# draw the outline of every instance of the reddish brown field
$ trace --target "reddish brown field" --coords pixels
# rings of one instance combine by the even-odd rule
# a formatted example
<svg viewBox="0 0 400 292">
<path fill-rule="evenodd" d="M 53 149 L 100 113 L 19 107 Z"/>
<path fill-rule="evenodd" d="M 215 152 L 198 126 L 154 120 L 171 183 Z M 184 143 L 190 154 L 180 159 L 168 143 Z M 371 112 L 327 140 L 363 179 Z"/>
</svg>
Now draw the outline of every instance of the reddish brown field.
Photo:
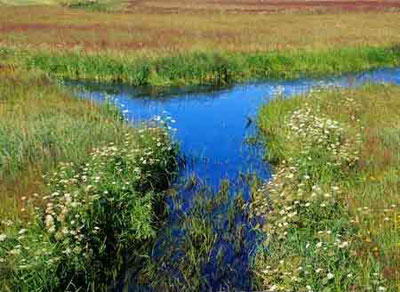
<svg viewBox="0 0 400 292">
<path fill-rule="evenodd" d="M 132 0 L 127 2 L 126 11 L 143 11 L 155 13 L 168 13 L 191 12 L 220 12 L 222 11 L 232 13 L 260 13 L 316 11 L 323 12 L 345 11 L 349 12 L 354 11 L 400 11 L 400 1 L 394 0 L 302 0 L 208 0 L 204 1 L 190 0 L 174 0 L 170 1 L 156 0 L 144 1 L 146 0 Z"/>
<path fill-rule="evenodd" d="M 355 46 L 390 46 L 400 43 L 400 13 L 381 10 L 386 7 L 400 6 L 400 2 L 386 1 L 379 2 L 362 0 L 357 2 L 357 9 L 372 7 L 380 11 L 314 12 L 278 12 L 267 14 L 254 14 L 246 12 L 250 9 L 260 11 L 274 7 L 278 9 L 286 9 L 292 7 L 303 9 L 311 7 L 348 7 L 348 11 L 356 1 L 300 1 L 302 2 L 272 0 L 263 2 L 254 0 L 210 0 L 205 2 L 192 0 L 155 1 L 130 1 L 124 11 L 110 13 L 87 11 L 56 6 L 0 7 L 0 45 L 33 49 L 48 49 L 65 50 L 76 49 L 90 51 L 137 52 L 148 52 L 165 53 L 193 50 L 217 50 L 246 52 L 297 49 L 319 49 Z M 241 13 L 230 13 L 239 9 Z M 210 10 L 214 13 L 204 13 Z"/>
</svg>

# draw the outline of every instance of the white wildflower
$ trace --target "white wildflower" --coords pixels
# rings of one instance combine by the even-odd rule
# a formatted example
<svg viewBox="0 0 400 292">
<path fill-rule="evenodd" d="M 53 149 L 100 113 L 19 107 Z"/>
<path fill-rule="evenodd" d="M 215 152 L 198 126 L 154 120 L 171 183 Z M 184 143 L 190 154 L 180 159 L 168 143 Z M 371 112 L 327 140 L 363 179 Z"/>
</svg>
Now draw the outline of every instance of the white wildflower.
<svg viewBox="0 0 400 292">
<path fill-rule="evenodd" d="M 327 277 L 329 280 L 334 278 L 334 275 L 332 273 L 329 273 L 328 272 Z"/>
<path fill-rule="evenodd" d="M 25 229 L 21 229 L 18 233 L 19 235 L 23 235 L 22 234 L 26 233 L 27 230 Z"/>
<path fill-rule="evenodd" d="M 55 230 L 54 219 L 52 215 L 46 215 L 45 220 L 45 225 L 49 232 L 51 233 L 55 232 Z"/>
</svg>

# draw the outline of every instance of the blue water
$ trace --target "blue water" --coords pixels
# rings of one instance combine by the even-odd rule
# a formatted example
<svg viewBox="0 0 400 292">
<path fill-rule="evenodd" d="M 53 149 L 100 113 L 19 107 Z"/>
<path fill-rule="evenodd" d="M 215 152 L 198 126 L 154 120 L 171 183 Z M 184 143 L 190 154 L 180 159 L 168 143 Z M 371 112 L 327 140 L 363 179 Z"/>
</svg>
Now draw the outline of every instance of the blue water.
<svg viewBox="0 0 400 292">
<path fill-rule="evenodd" d="M 266 103 L 277 94 L 288 96 L 307 93 L 314 88 L 323 87 L 354 87 L 369 82 L 387 82 L 400 84 L 400 68 L 393 69 L 383 69 L 357 74 L 350 74 L 334 78 L 308 79 L 302 79 L 290 81 L 269 81 L 257 83 L 249 83 L 237 85 L 230 88 L 208 92 L 180 93 L 157 96 L 144 95 L 142 91 L 125 85 L 104 85 L 83 93 L 83 96 L 99 101 L 104 100 L 105 91 L 112 92 L 107 94 L 117 98 L 117 104 L 124 109 L 126 118 L 132 121 L 148 120 L 158 115 L 162 116 L 169 115 L 177 122 L 171 126 L 177 129 L 175 138 L 179 142 L 182 154 L 188 159 L 190 167 L 183 171 L 187 174 L 194 174 L 210 186 L 218 186 L 221 179 L 225 178 L 234 180 L 240 172 L 254 171 L 263 178 L 268 178 L 270 170 L 262 160 L 261 152 L 245 143 L 246 137 L 254 135 L 254 128 L 251 121 L 255 119 L 257 112 L 261 105 Z"/>
<path fill-rule="evenodd" d="M 299 94 L 304 94 L 318 88 L 332 87 L 336 88 L 349 87 L 356 87 L 366 83 L 389 83 L 400 84 L 400 68 L 390 68 L 359 73 L 349 74 L 332 78 L 308 79 L 301 79 L 288 81 L 268 81 L 235 85 L 229 88 L 194 92 L 179 90 L 174 90 L 160 94 L 147 94 L 145 90 L 138 89 L 123 85 L 110 85 L 88 84 L 78 83 L 85 89 L 80 92 L 83 97 L 99 101 L 104 101 L 105 97 L 110 95 L 117 99 L 117 104 L 122 108 L 127 119 L 134 122 L 147 120 L 157 116 L 171 116 L 176 122 L 171 125 L 176 128 L 175 139 L 179 142 L 181 152 L 187 162 L 181 170 L 181 178 L 194 175 L 213 190 L 217 190 L 222 178 L 235 182 L 242 173 L 253 173 L 263 179 L 268 179 L 271 174 L 269 166 L 263 159 L 263 148 L 257 145 L 246 143 L 247 138 L 256 136 L 255 120 L 259 107 L 278 95 L 288 97 Z M 251 226 L 247 226 L 249 242 L 243 246 L 247 247 L 238 254 L 227 253 L 226 265 L 241 272 L 229 272 L 235 279 L 226 279 L 223 274 L 215 272 L 215 268 L 212 262 L 206 265 L 204 273 L 210 284 L 211 290 L 217 290 L 222 287 L 221 283 L 231 282 L 232 287 L 243 289 L 249 289 L 249 274 L 239 266 L 247 267 L 250 259 L 250 254 L 256 243 L 255 237 L 251 230 Z M 178 193 L 189 209 L 191 196 L 186 190 Z M 174 223 L 177 212 L 171 204 L 170 221 Z"/>
</svg>

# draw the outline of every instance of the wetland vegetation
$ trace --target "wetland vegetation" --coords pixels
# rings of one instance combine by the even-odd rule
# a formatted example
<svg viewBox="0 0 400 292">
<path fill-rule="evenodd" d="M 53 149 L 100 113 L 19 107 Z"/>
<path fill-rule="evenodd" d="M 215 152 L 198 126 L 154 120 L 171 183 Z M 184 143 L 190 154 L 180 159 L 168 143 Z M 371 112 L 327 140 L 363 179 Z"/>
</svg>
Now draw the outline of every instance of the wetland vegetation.
<svg viewBox="0 0 400 292">
<path fill-rule="evenodd" d="M 175 173 L 176 161 L 176 148 L 170 139 L 167 130 L 157 125 L 132 126 L 126 123 L 118 109 L 112 104 L 97 105 L 77 99 L 61 89 L 44 75 L 36 72 L 2 72 L 1 85 L 1 188 L 1 274 L 0 281 L 2 289 L 27 291 L 71 289 L 75 290 L 85 287 L 104 289 L 115 280 L 118 272 L 127 261 L 140 262 L 139 254 L 149 248 L 164 213 L 162 191 L 168 187 Z M 138 251 L 126 258 L 127 249 Z"/>
<path fill-rule="evenodd" d="M 397 251 L 399 236 L 397 227 L 399 208 L 397 195 L 398 189 L 397 168 L 399 156 L 396 144 L 399 136 L 397 124 L 399 95 L 399 87 L 384 85 L 370 85 L 354 90 L 317 91 L 309 95 L 288 100 L 277 99 L 264 106 L 260 113 L 259 124 L 267 139 L 268 158 L 277 164 L 274 178 L 260 192 L 256 192 L 253 201 L 255 213 L 267 214 L 267 224 L 261 227 L 270 235 L 266 244 L 272 249 L 267 253 L 261 253 L 256 257 L 257 277 L 261 287 L 277 287 L 282 290 L 298 291 L 304 289 L 320 291 L 328 287 L 334 290 L 363 290 L 382 291 L 389 289 L 394 291 L 398 288 L 399 266 Z M 265 198 L 265 192 L 271 195 Z"/>
<path fill-rule="evenodd" d="M 24 1 L 0 0 L 0 289 L 5 291 L 100 290 L 212 291 L 233 289 L 284 291 L 398 291 L 400 287 L 399 147 L 400 89 L 397 85 L 371 84 L 345 89 L 304 88 L 291 91 L 291 81 L 302 86 L 315 87 L 307 79 L 400 66 L 400 5 L 393 1 L 254 1 L 162 1 Z M 192 103 L 178 103 L 183 94 L 176 98 L 147 96 L 128 108 L 131 97 L 118 101 L 112 92 L 91 100 L 84 98 L 80 87 L 66 86 L 71 81 L 100 82 L 107 86 L 149 87 L 158 93 L 169 87 L 206 86 L 225 89 L 206 96 L 187 95 Z M 260 142 L 265 154 L 264 166 L 271 164 L 272 176 L 259 176 L 258 164 L 250 165 L 248 174 L 239 169 L 237 160 L 222 155 L 217 148 L 240 146 L 244 140 Z M 189 105 L 201 108 L 197 116 L 189 111 L 181 116 L 197 135 L 179 134 L 180 129 L 188 130 L 172 117 L 138 119 L 147 104 L 171 110 L 177 116 Z M 266 86 L 249 85 L 238 91 L 249 103 L 241 103 L 226 90 L 227 85 L 256 80 L 265 82 Z M 239 122 L 225 121 L 220 126 L 212 123 L 213 104 L 223 100 L 231 102 L 218 104 L 219 113 Z M 233 142 L 215 141 L 207 146 L 204 137 L 213 133 L 211 127 L 227 133 L 219 137 L 238 139 Z M 214 180 L 209 187 L 203 173 L 190 173 L 190 163 L 197 164 L 197 170 L 207 163 Z M 190 161 L 192 145 L 202 145 L 203 156 Z M 263 91 L 268 98 L 255 100 L 245 95 Z M 227 173 L 239 172 L 237 176 L 223 177 L 224 168 Z M 397 71 L 393 71 L 393 82 L 399 84 Z M 211 132 L 200 132 L 202 122 Z M 263 103 L 255 118 L 253 110 Z M 247 127 L 253 136 L 246 136 Z"/>
</svg>

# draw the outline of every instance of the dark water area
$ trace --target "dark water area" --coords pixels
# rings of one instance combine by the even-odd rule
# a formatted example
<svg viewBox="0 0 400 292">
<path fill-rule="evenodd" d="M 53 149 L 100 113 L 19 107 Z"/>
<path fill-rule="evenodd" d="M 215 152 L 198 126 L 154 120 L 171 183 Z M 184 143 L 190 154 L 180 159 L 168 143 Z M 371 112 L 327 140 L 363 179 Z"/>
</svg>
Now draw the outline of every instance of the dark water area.
<svg viewBox="0 0 400 292">
<path fill-rule="evenodd" d="M 78 89 L 80 96 L 99 102 L 104 102 L 107 98 L 112 97 L 116 105 L 122 109 L 126 119 L 133 122 L 138 122 L 169 117 L 169 124 L 175 129 L 174 138 L 179 143 L 181 154 L 185 162 L 181 168 L 180 178 L 176 183 L 177 194 L 174 200 L 169 200 L 169 218 L 165 233 L 161 232 L 154 253 L 155 260 L 160 260 L 164 249 L 170 246 L 177 246 L 186 232 L 179 227 L 180 219 L 190 215 L 194 196 L 199 193 L 198 187 L 186 188 L 182 186 L 189 179 L 195 177 L 202 187 L 206 187 L 207 191 L 200 193 L 211 198 L 218 190 L 223 179 L 231 183 L 229 194 L 233 196 L 239 193 L 245 201 L 250 199 L 246 175 L 251 174 L 263 180 L 268 180 L 271 176 L 271 167 L 263 160 L 264 154 L 262 144 L 250 143 L 257 135 L 256 120 L 260 106 L 267 103 L 276 96 L 288 97 L 306 93 L 319 88 L 347 88 L 360 86 L 367 83 L 389 83 L 400 84 L 400 68 L 388 68 L 360 73 L 348 74 L 333 78 L 305 79 L 286 81 L 268 81 L 240 84 L 225 88 L 215 89 L 203 87 L 196 91 L 184 89 L 174 89 L 161 92 L 136 88 L 119 84 L 102 84 L 70 82 L 66 84 Z M 251 290 L 250 277 L 248 270 L 252 255 L 262 239 L 252 228 L 254 222 L 249 222 L 244 214 L 236 213 L 229 218 L 224 218 L 224 214 L 234 203 L 229 200 L 207 215 L 214 231 L 218 236 L 208 261 L 203 268 L 203 276 L 206 282 L 202 290 L 219 290 L 228 287 L 244 290 Z M 233 219 L 241 229 L 242 237 L 239 251 L 234 238 L 225 237 L 227 231 L 233 232 L 236 227 L 227 227 Z M 222 262 L 216 260 L 216 253 L 223 253 Z M 174 255 L 179 258 L 185 251 L 179 251 Z M 174 270 L 172 266 L 165 270 Z M 180 207 L 175 203 L 178 199 Z"/>
</svg>

